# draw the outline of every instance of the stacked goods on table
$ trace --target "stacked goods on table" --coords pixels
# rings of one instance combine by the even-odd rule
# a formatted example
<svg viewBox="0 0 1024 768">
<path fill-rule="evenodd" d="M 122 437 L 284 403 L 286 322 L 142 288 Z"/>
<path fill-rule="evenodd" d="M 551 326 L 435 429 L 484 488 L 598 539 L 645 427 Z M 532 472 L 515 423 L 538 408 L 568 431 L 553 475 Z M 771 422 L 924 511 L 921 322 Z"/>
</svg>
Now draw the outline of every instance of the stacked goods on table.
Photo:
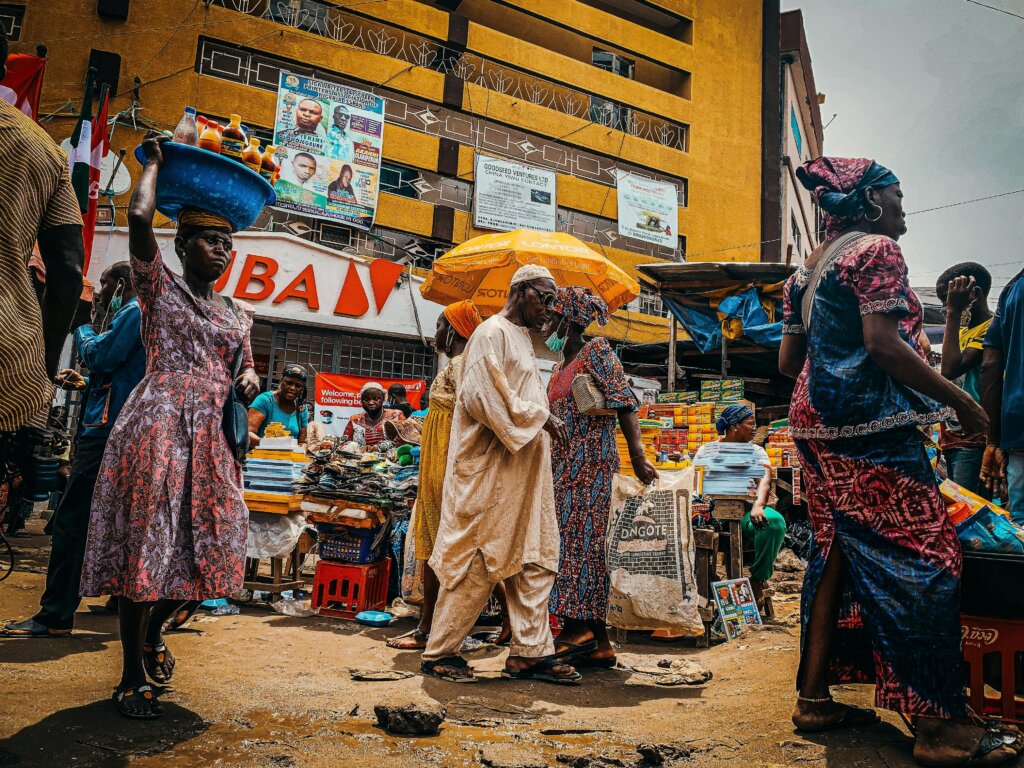
<svg viewBox="0 0 1024 768">
<path fill-rule="evenodd" d="M 763 460 L 759 458 L 756 451 L 757 447 L 751 443 L 727 442 L 717 442 L 705 449 L 699 459 L 694 461 L 701 478 L 701 492 L 706 495 L 717 496 L 738 496 L 749 497 L 756 489 L 759 482 L 764 476 Z"/>
<path fill-rule="evenodd" d="M 768 430 L 768 441 L 764 446 L 773 467 L 792 467 L 800 465 L 799 454 L 790 432 L 788 419 L 782 419 L 770 423 Z"/>
<path fill-rule="evenodd" d="M 740 379 L 715 379 L 702 381 L 700 385 L 700 402 L 737 402 L 744 400 L 745 388 L 744 381 Z"/>
<path fill-rule="evenodd" d="M 658 447 L 663 426 L 659 420 L 640 418 L 639 423 L 644 452 L 653 465 L 657 461 Z M 617 447 L 620 455 L 620 473 L 635 477 L 632 467 L 632 463 L 629 453 L 629 447 L 621 428 L 617 427 L 616 432 Z"/>
<path fill-rule="evenodd" d="M 947 479 L 941 483 L 940 490 L 964 551 L 999 553 L 1024 555 L 1024 530 L 1012 521 L 1008 511 Z"/>
<path fill-rule="evenodd" d="M 268 424 L 260 446 L 248 454 L 244 474 L 244 500 L 250 511 L 286 514 L 300 510 L 301 498 L 294 490 L 293 483 L 301 478 L 306 462 L 306 455 L 299 450 L 297 443 L 279 422 Z"/>
</svg>

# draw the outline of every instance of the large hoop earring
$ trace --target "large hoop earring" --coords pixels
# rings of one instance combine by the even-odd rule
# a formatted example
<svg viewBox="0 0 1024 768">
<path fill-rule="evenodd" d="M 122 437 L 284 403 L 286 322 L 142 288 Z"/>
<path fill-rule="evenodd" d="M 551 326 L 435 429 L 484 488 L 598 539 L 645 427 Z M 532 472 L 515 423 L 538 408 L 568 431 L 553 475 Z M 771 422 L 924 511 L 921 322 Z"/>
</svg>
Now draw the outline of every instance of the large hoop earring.
<svg viewBox="0 0 1024 768">
<path fill-rule="evenodd" d="M 865 215 L 865 219 L 870 222 L 875 222 L 879 221 L 882 216 L 883 211 L 882 211 L 881 207 L 874 203 L 870 203 L 878 209 L 878 215 L 874 218 Z"/>
</svg>

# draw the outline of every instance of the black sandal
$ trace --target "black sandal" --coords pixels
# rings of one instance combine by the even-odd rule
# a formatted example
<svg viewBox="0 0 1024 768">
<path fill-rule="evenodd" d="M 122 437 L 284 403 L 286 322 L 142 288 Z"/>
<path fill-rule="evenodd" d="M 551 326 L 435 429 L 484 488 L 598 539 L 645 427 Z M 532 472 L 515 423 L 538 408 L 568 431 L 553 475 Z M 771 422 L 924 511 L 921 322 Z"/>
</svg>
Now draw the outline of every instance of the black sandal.
<svg viewBox="0 0 1024 768">
<path fill-rule="evenodd" d="M 425 674 L 444 681 L 461 684 L 478 682 L 478 678 L 473 673 L 473 671 L 466 660 L 458 656 L 454 656 L 435 660 L 426 660 L 421 663 L 421 670 Z M 437 671 L 441 667 L 450 667 L 468 670 L 469 675 L 460 677 L 445 674 Z"/>
<path fill-rule="evenodd" d="M 550 672 L 555 666 L 569 666 L 564 663 L 564 656 L 548 656 L 541 659 L 534 664 L 522 670 L 514 671 L 507 669 L 503 670 L 502 676 L 509 679 L 524 680 L 533 680 L 565 685 L 576 685 L 583 676 L 575 669 L 571 675 L 558 675 Z"/>
<path fill-rule="evenodd" d="M 164 713 L 157 700 L 157 694 L 152 685 L 144 684 L 137 687 L 113 691 L 112 700 L 116 708 L 121 715 L 129 719 L 144 720 L 159 719 Z M 131 710 L 132 705 L 141 712 Z"/>
<path fill-rule="evenodd" d="M 170 683 L 173 677 L 175 665 L 175 659 L 164 643 L 155 646 L 149 645 L 143 645 L 143 664 L 147 675 L 155 682 L 162 685 Z"/>
</svg>

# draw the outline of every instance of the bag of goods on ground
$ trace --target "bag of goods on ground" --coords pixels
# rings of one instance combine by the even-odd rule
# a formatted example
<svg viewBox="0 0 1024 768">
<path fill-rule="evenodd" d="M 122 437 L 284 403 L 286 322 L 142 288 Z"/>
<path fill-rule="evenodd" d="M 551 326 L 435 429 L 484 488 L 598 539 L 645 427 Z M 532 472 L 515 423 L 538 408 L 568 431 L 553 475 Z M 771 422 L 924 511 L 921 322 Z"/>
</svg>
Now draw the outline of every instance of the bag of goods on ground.
<svg viewBox="0 0 1024 768">
<path fill-rule="evenodd" d="M 672 629 L 693 636 L 703 635 L 704 629 L 698 610 L 699 599 L 694 575 L 694 543 L 692 534 L 690 505 L 694 477 L 692 467 L 680 471 L 662 472 L 653 485 L 646 488 L 635 478 L 619 474 L 615 477 L 607 541 L 607 565 L 610 581 L 607 624 L 624 629 Z"/>
</svg>

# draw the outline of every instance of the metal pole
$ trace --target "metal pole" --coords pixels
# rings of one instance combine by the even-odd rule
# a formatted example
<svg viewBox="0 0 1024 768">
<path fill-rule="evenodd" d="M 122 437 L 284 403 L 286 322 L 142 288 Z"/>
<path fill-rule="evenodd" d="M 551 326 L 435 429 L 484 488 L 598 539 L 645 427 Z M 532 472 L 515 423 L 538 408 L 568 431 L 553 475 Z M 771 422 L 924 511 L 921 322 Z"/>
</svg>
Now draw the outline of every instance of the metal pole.
<svg viewBox="0 0 1024 768">
<path fill-rule="evenodd" d="M 729 360 L 728 357 L 728 340 L 723 334 L 722 338 L 721 355 L 721 374 L 722 378 L 728 377 Z"/>
<path fill-rule="evenodd" d="M 668 391 L 675 391 L 676 387 L 676 357 L 677 335 L 677 319 L 673 313 L 670 317 L 670 332 L 668 362 L 668 374 L 667 383 Z"/>
</svg>

